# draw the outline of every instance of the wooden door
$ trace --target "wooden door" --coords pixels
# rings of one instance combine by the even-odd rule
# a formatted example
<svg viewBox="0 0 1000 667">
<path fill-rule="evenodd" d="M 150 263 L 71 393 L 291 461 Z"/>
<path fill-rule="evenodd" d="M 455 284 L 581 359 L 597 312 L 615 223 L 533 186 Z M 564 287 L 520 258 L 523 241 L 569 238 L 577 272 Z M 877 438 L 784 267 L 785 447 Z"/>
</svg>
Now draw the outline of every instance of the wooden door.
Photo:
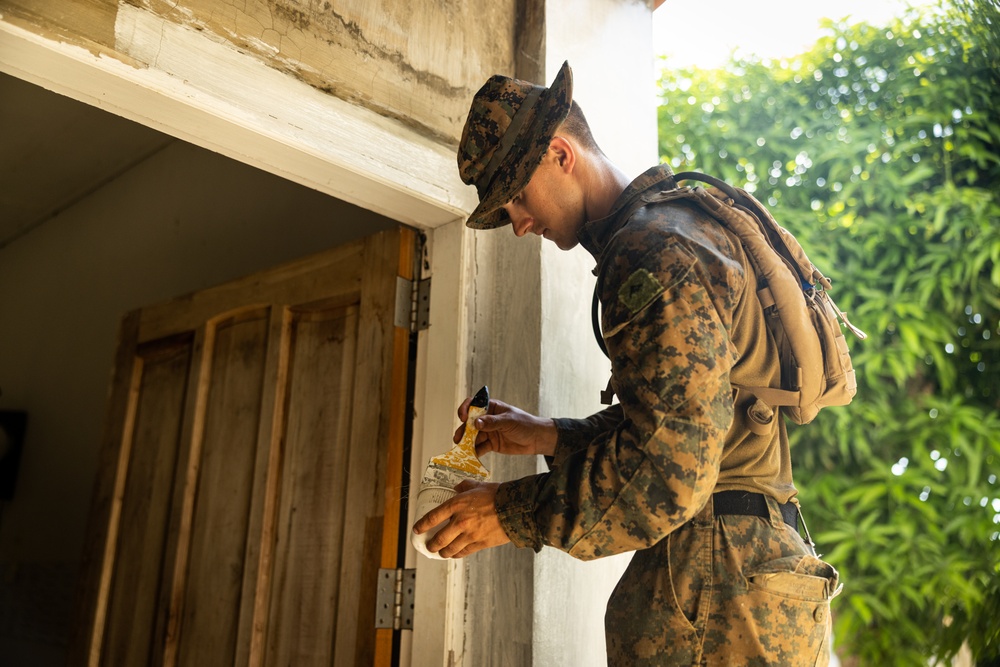
<svg viewBox="0 0 1000 667">
<path fill-rule="evenodd" d="M 415 234 L 402 229 L 376 235 L 298 262 L 129 314 L 124 320 L 116 360 L 106 439 L 91 518 L 80 619 L 72 653 L 73 664 L 114 666 L 333 665 L 382 667 L 391 663 L 393 630 L 374 630 L 376 580 L 379 567 L 395 567 L 398 547 L 409 330 L 394 326 L 397 275 L 412 279 Z"/>
</svg>

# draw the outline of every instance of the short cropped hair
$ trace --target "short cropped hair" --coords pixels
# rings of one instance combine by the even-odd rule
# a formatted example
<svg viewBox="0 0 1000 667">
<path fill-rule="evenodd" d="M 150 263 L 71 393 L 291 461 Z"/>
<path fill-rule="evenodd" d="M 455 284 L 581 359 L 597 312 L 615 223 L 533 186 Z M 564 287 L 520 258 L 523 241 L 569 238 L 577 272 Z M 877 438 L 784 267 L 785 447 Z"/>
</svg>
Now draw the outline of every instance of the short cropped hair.
<svg viewBox="0 0 1000 667">
<path fill-rule="evenodd" d="M 574 100 L 571 104 L 569 114 L 560 127 L 560 131 L 563 131 L 576 139 L 585 149 L 598 153 L 603 153 L 594 138 L 589 125 L 579 104 Z"/>
</svg>

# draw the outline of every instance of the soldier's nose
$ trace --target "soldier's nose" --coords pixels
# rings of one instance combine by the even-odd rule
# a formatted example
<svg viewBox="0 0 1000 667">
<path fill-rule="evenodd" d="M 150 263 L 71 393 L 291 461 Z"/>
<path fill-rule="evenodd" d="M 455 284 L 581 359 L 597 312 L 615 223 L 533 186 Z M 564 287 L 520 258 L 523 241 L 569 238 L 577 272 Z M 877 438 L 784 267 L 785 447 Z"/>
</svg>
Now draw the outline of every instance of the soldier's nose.
<svg viewBox="0 0 1000 667">
<path fill-rule="evenodd" d="M 518 237 L 522 237 L 530 230 L 530 225 L 525 218 L 520 221 L 514 222 L 513 227 L 514 234 Z"/>
<path fill-rule="evenodd" d="M 508 214 L 511 219 L 513 231 L 517 237 L 522 237 L 531 229 L 531 220 L 530 216 L 524 214 L 516 211 L 511 208 L 508 210 Z"/>
</svg>

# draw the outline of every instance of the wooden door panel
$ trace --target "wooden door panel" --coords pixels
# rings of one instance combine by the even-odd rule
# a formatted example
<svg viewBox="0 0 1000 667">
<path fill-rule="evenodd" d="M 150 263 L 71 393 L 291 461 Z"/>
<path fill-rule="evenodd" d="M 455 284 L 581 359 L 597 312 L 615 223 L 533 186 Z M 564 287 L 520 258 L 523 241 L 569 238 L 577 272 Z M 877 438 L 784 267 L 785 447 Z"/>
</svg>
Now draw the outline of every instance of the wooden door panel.
<svg viewBox="0 0 1000 667">
<path fill-rule="evenodd" d="M 275 558 L 268 631 L 266 665 L 309 664 L 333 665 L 338 608 L 348 466 L 350 423 L 358 329 L 358 306 L 353 306 L 295 313 L 292 329 L 291 370 L 289 374 L 289 404 L 284 465 L 282 471 Z"/>
<path fill-rule="evenodd" d="M 101 475 L 95 491 L 80 616 L 86 628 L 76 636 L 70 664 L 128 666 L 273 665 L 390 665 L 393 631 L 373 630 L 378 567 L 395 567 L 402 460 L 402 441 L 408 361 L 407 330 L 393 326 L 396 277 L 412 278 L 414 234 L 399 230 L 380 234 L 289 265 L 132 313 L 123 321 Z"/>
<path fill-rule="evenodd" d="M 179 665 L 232 665 L 235 656 L 247 537 L 265 369 L 270 309 L 260 307 L 212 324 L 210 375 L 203 399 L 206 404 L 196 492 L 194 506 L 183 609 L 182 631 L 179 637 Z"/>
<path fill-rule="evenodd" d="M 167 525 L 180 442 L 192 346 L 190 336 L 145 346 L 137 352 L 136 372 L 132 376 L 131 404 L 129 410 L 134 416 L 131 430 L 125 434 L 120 467 L 126 470 L 118 531 L 118 548 L 114 558 L 115 575 L 111 585 L 105 639 L 104 663 L 111 665 L 131 665 L 152 664 L 151 647 L 164 564 L 164 549 L 167 538 Z"/>
</svg>

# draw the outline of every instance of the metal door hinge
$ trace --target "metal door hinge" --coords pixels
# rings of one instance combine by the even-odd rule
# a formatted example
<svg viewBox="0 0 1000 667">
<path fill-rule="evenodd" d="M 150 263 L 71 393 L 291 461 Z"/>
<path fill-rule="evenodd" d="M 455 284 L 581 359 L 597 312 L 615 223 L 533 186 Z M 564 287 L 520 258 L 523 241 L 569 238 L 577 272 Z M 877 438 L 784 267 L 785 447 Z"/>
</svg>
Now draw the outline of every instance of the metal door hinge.
<svg viewBox="0 0 1000 667">
<path fill-rule="evenodd" d="M 395 320 L 395 326 L 407 329 L 413 333 L 425 330 L 429 327 L 429 314 L 430 278 L 415 281 L 411 281 L 401 277 L 397 277 Z"/>
<path fill-rule="evenodd" d="M 413 630 L 413 617 L 416 573 L 414 569 L 388 569 L 384 568 L 379 570 L 378 579 L 376 618 L 375 628 L 387 628 L 409 630 Z"/>
</svg>

